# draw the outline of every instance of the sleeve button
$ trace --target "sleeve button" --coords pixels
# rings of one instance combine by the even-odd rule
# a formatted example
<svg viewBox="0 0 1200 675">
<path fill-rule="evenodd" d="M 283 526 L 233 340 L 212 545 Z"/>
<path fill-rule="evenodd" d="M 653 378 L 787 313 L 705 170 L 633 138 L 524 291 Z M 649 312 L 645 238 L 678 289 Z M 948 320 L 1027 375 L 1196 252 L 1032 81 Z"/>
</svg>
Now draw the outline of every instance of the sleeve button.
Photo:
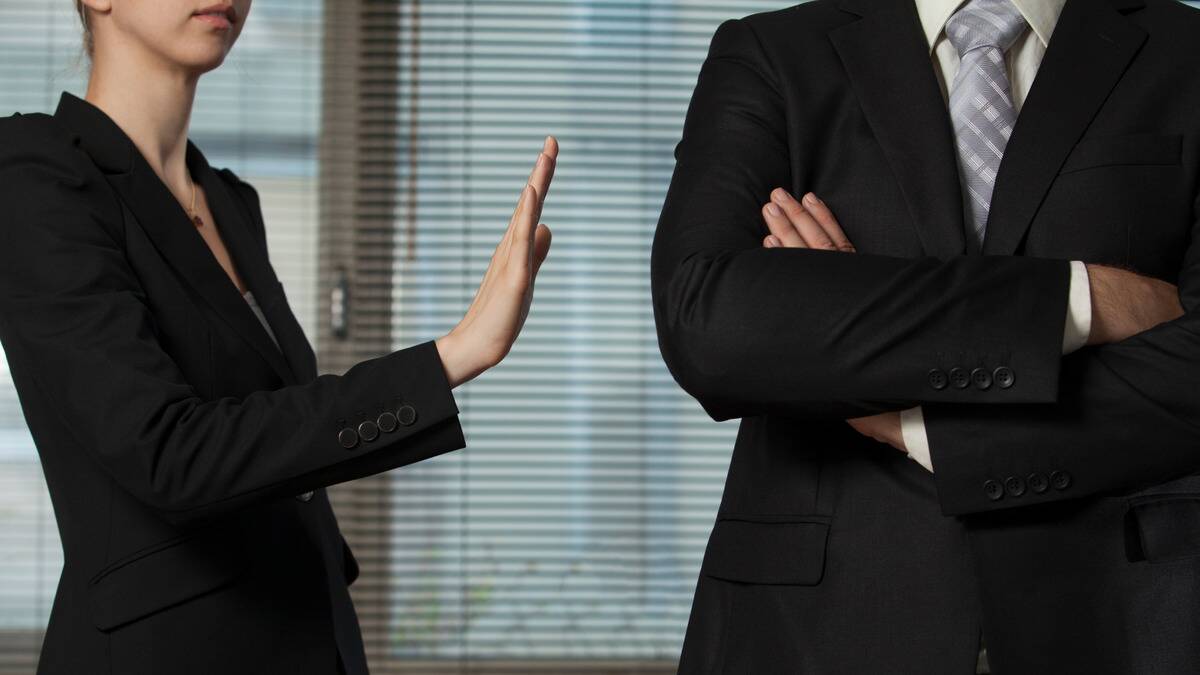
<svg viewBox="0 0 1200 675">
<path fill-rule="evenodd" d="M 358 435 L 365 441 L 369 442 L 375 440 L 379 434 L 379 429 L 375 422 L 368 420 L 361 422 L 358 426 Z"/>
<path fill-rule="evenodd" d="M 998 387 L 1005 389 L 1012 387 L 1015 381 L 1015 375 L 1011 368 L 1004 366 L 1000 366 L 995 369 L 993 373 L 993 378 Z"/>
<path fill-rule="evenodd" d="M 1005 488 L 1009 495 L 1016 497 L 1022 496 L 1026 491 L 1026 483 L 1021 477 L 1011 476 L 1005 480 Z"/>
<path fill-rule="evenodd" d="M 947 375 L 943 370 L 935 368 L 929 371 L 927 377 L 928 384 L 935 390 L 942 390 L 947 386 L 948 382 Z"/>
<path fill-rule="evenodd" d="M 379 415 L 376 422 L 377 426 L 384 432 L 392 432 L 397 428 L 398 422 L 397 417 L 391 411 L 385 411 Z"/>
<path fill-rule="evenodd" d="M 993 381 L 991 373 L 982 368 L 976 368 L 971 371 L 971 379 L 978 390 L 986 390 L 990 388 Z"/>
<path fill-rule="evenodd" d="M 1050 476 L 1050 483 L 1058 490 L 1065 490 L 1072 484 L 1072 476 L 1067 471 L 1053 471 Z"/>
<path fill-rule="evenodd" d="M 353 449 L 358 443 L 359 438 L 357 432 L 353 429 L 349 427 L 344 427 L 338 434 L 338 440 L 342 447 L 346 449 Z"/>
<path fill-rule="evenodd" d="M 1049 486 L 1049 481 L 1047 477 L 1044 473 L 1036 472 L 1031 474 L 1026 478 L 1029 488 L 1035 493 L 1040 494 L 1046 492 Z"/>
<path fill-rule="evenodd" d="M 988 480 L 984 482 L 983 487 L 985 493 L 988 498 L 993 501 L 998 501 L 1004 496 L 1004 489 L 1001 484 L 994 480 Z"/>
<path fill-rule="evenodd" d="M 314 495 L 314 491 L 309 491 L 295 496 L 295 499 L 301 502 L 307 503 L 312 499 Z"/>
<path fill-rule="evenodd" d="M 963 389 L 969 386 L 970 382 L 970 377 L 968 373 L 964 368 L 956 367 L 949 370 L 949 377 L 951 385 L 957 389 Z"/>
<path fill-rule="evenodd" d="M 417 413 L 413 406 L 406 404 L 401 406 L 396 412 L 396 416 L 400 424 L 406 426 L 412 425 L 416 421 Z"/>
</svg>

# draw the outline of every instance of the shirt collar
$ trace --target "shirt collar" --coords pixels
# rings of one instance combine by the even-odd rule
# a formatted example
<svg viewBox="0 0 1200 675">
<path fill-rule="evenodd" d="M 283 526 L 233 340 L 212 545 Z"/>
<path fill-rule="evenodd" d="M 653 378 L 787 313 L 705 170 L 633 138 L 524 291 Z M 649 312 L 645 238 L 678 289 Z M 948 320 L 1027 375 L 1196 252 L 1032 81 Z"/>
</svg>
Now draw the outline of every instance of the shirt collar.
<svg viewBox="0 0 1200 675">
<path fill-rule="evenodd" d="M 1053 31 L 1066 0 L 1011 0 L 1025 19 L 1039 39 L 1043 47 L 1048 46 Z M 931 52 L 938 39 L 942 35 L 946 21 L 964 2 L 960 0 L 916 0 L 916 8 Z"/>
</svg>

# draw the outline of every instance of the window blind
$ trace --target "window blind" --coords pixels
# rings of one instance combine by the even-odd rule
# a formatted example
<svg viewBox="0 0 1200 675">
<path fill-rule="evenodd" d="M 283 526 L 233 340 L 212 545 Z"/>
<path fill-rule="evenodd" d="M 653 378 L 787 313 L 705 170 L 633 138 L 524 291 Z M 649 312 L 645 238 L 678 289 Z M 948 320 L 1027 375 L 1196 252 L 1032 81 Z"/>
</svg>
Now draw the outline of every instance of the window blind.
<svg viewBox="0 0 1200 675">
<path fill-rule="evenodd" d="M 311 336 L 317 323 L 317 141 L 321 115 L 322 3 L 318 0 L 256 0 L 242 36 L 224 66 L 202 78 L 189 134 L 214 166 L 230 168 L 256 187 L 261 197 L 272 261 L 301 324 Z M 0 359 L 0 675 L 33 673 L 62 564 L 62 552 L 40 464 L 17 400 L 6 359 Z M 71 0 L 0 0 L 0 115 L 53 111 L 63 89 L 82 97 L 86 87 L 87 59 L 82 53 L 79 23 Z"/>
<path fill-rule="evenodd" d="M 395 349 L 434 337 L 451 329 L 468 306 L 546 133 L 562 143 L 558 171 L 543 218 L 556 233 L 550 257 L 540 273 L 532 312 L 521 338 L 504 364 L 456 391 L 469 448 L 396 471 L 367 488 L 351 487 L 339 495 L 339 518 L 364 568 L 355 599 L 368 640 L 373 672 L 674 672 L 701 556 L 717 506 L 737 424 L 715 424 L 671 380 L 657 349 L 649 292 L 649 247 L 673 166 L 684 113 L 713 30 L 724 19 L 768 8 L 769 2 L 363 2 L 353 20 L 360 22 L 358 112 L 335 147 L 357 144 L 362 156 L 353 173 L 358 198 L 348 200 L 363 239 L 390 248 L 390 255 L 355 259 L 361 329 L 374 334 L 385 320 Z M 387 274 L 363 275 L 367 263 L 388 265 Z"/>
</svg>

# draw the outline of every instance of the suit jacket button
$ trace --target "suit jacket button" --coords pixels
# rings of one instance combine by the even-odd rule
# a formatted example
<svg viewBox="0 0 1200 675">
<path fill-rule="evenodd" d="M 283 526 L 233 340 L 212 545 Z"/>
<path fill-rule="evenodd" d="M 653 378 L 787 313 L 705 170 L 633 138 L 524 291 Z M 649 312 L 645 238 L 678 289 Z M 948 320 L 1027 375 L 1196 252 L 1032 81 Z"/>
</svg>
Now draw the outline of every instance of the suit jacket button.
<svg viewBox="0 0 1200 675">
<path fill-rule="evenodd" d="M 353 449 L 358 443 L 359 438 L 357 432 L 353 429 L 349 427 L 344 427 L 338 434 L 338 440 L 342 447 L 346 449 Z"/>
<path fill-rule="evenodd" d="M 1066 490 L 1071 484 L 1072 478 L 1069 472 L 1059 470 L 1061 471 L 1055 471 L 1050 474 L 1050 482 L 1057 490 Z"/>
<path fill-rule="evenodd" d="M 1021 477 L 1011 476 L 1005 480 L 1005 488 L 1009 495 L 1016 497 L 1022 496 L 1026 490 L 1026 486 L 1025 482 Z"/>
<path fill-rule="evenodd" d="M 990 388 L 993 382 L 991 373 L 982 368 L 976 368 L 971 371 L 971 379 L 978 390 L 986 390 Z"/>
<path fill-rule="evenodd" d="M 956 367 L 949 370 L 949 379 L 952 386 L 957 389 L 963 389 L 970 385 L 970 377 L 968 373 L 964 368 Z"/>
<path fill-rule="evenodd" d="M 389 411 L 385 411 L 378 416 L 376 423 L 380 430 L 390 433 L 397 429 L 398 421 L 395 415 Z"/>
<path fill-rule="evenodd" d="M 314 495 L 314 491 L 309 491 L 296 496 L 294 498 L 302 502 L 310 502 Z"/>
<path fill-rule="evenodd" d="M 1011 369 L 1005 366 L 999 366 L 993 372 L 993 378 L 995 382 L 1000 388 L 1005 389 L 1010 388 L 1015 383 L 1015 374 Z"/>
<path fill-rule="evenodd" d="M 406 404 L 401 406 L 400 406 L 396 412 L 396 416 L 400 424 L 406 426 L 412 425 L 416 420 L 417 416 L 417 412 L 413 406 Z"/>
<path fill-rule="evenodd" d="M 948 382 L 946 373 L 940 369 L 935 368 L 929 371 L 927 375 L 927 382 L 934 390 L 942 390 L 947 386 Z"/>
<path fill-rule="evenodd" d="M 1040 494 L 1046 492 L 1049 486 L 1049 481 L 1047 477 L 1044 473 L 1036 472 L 1030 474 L 1026 479 L 1029 487 L 1033 490 L 1034 493 Z"/>
<path fill-rule="evenodd" d="M 1000 500 L 1004 495 L 1004 488 L 997 481 L 988 479 L 984 482 L 983 487 L 985 493 L 988 498 L 994 501 Z"/>
<path fill-rule="evenodd" d="M 364 440 L 369 442 L 375 440 L 379 434 L 379 427 L 372 421 L 368 420 L 361 422 L 358 426 L 358 435 Z"/>
</svg>

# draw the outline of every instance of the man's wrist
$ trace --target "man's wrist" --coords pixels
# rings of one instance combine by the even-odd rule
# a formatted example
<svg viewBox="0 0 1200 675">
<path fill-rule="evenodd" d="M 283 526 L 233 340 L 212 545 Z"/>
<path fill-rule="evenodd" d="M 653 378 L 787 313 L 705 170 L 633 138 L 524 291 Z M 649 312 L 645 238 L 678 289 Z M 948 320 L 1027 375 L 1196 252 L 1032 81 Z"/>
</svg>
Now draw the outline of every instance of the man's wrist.
<svg viewBox="0 0 1200 675">
<path fill-rule="evenodd" d="M 925 426 L 922 408 L 920 406 L 901 411 L 900 417 L 901 434 L 906 451 L 910 458 L 932 473 L 933 471 L 931 455 L 927 433 Z"/>
<path fill-rule="evenodd" d="M 1092 329 L 1092 315 L 1091 284 L 1087 266 L 1081 261 L 1071 261 L 1071 273 L 1068 294 L 1068 309 L 1064 332 L 1062 349 L 1063 355 L 1068 354 L 1088 344 Z"/>
</svg>

